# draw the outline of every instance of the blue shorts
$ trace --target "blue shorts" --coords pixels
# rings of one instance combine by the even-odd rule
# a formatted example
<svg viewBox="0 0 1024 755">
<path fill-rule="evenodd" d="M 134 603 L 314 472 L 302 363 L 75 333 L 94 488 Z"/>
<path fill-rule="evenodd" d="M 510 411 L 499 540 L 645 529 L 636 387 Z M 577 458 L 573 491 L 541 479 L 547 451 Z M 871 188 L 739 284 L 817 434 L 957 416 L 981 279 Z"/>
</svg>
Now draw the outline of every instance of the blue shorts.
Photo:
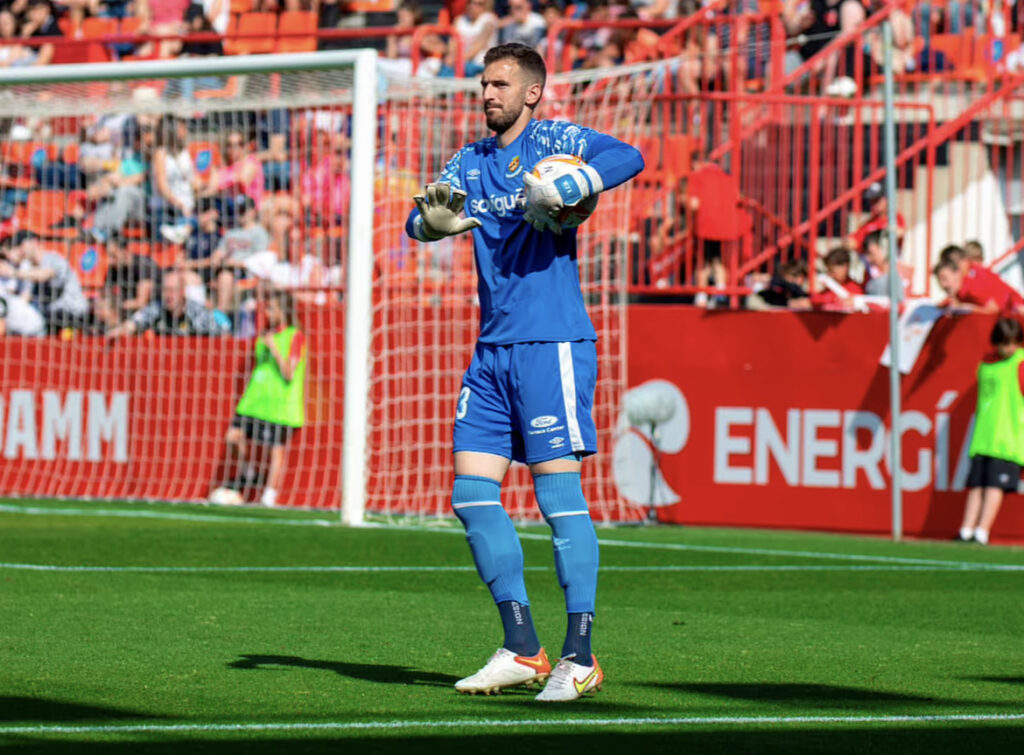
<svg viewBox="0 0 1024 755">
<path fill-rule="evenodd" d="M 591 341 L 525 343 L 497 346 L 477 343 L 472 361 L 464 376 L 456 408 L 453 448 L 455 452 L 468 451 L 489 453 L 529 464 L 551 460 L 573 454 L 586 455 L 596 452 L 596 428 L 591 414 L 597 375 L 596 344 Z"/>
</svg>

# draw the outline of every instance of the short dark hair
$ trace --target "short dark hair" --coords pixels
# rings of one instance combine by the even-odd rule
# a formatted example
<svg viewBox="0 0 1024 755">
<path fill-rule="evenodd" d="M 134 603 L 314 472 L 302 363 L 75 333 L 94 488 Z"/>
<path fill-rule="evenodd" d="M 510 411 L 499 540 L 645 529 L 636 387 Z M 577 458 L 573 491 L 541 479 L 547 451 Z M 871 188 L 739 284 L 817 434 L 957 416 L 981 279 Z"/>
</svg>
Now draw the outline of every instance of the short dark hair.
<svg viewBox="0 0 1024 755">
<path fill-rule="evenodd" d="M 1003 317 L 996 322 L 990 335 L 990 342 L 992 346 L 997 346 L 1015 344 L 1024 344 L 1024 332 L 1020 322 L 1014 319 Z"/>
<path fill-rule="evenodd" d="M 940 261 L 951 261 L 955 264 L 959 264 L 966 256 L 964 249 L 959 246 L 954 244 L 950 244 L 942 248 L 939 255 Z"/>
<path fill-rule="evenodd" d="M 849 265 L 851 260 L 849 251 L 843 247 L 837 247 L 829 251 L 824 258 L 824 263 L 827 267 L 843 265 Z"/>
<path fill-rule="evenodd" d="M 869 244 L 874 244 L 883 247 L 888 253 L 888 235 L 887 231 L 881 230 L 875 230 L 867 235 L 864 240 L 862 249 L 866 250 Z"/>
<path fill-rule="evenodd" d="M 807 266 L 802 260 L 789 260 L 780 264 L 778 270 L 778 274 L 783 277 L 788 276 L 794 276 L 807 277 Z"/>
<path fill-rule="evenodd" d="M 980 241 L 976 240 L 969 240 L 964 243 L 963 248 L 966 255 L 969 249 L 973 249 L 977 251 L 978 255 L 983 258 L 984 256 L 984 248 Z"/>
<path fill-rule="evenodd" d="M 519 43 L 504 43 L 491 48 L 485 53 L 484 60 L 485 67 L 502 60 L 509 59 L 515 60 L 521 69 L 538 81 L 543 88 L 546 81 L 546 66 L 543 59 L 537 51 L 530 46 Z"/>
<path fill-rule="evenodd" d="M 937 276 L 940 271 L 946 269 L 955 272 L 959 271 L 959 264 L 957 259 L 952 254 L 947 256 L 940 256 L 939 260 L 933 268 L 933 274 Z"/>
</svg>

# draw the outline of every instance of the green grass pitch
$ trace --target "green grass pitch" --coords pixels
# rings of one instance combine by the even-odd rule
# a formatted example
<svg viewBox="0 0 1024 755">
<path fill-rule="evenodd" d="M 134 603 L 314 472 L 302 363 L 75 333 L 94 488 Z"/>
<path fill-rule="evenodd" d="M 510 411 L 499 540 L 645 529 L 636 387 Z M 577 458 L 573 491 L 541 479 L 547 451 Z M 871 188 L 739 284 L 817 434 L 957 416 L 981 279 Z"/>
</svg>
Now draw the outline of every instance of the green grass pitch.
<svg viewBox="0 0 1024 755">
<path fill-rule="evenodd" d="M 346 529 L 319 513 L 133 504 L 18 501 L 0 504 L 0 751 L 15 753 L 114 752 L 601 752 L 1024 752 L 1024 550 L 782 532 L 640 527 L 598 529 L 603 544 L 595 648 L 607 675 L 603 692 L 571 705 L 543 706 L 525 689 L 491 697 L 459 697 L 451 684 L 477 669 L 501 642 L 497 614 L 474 570 L 461 532 L 452 527 Z M 565 615 L 545 528 L 523 529 L 532 606 L 542 640 L 553 656 L 560 650 Z"/>
</svg>

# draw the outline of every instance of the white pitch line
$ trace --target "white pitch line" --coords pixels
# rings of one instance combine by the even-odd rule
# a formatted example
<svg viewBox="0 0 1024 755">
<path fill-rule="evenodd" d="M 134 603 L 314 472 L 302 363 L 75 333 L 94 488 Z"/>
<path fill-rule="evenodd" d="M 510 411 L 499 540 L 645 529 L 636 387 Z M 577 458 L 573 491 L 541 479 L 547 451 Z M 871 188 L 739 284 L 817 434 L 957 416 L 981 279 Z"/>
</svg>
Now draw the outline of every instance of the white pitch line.
<svg viewBox="0 0 1024 755">
<path fill-rule="evenodd" d="M 412 573 L 447 572 L 477 572 L 474 566 L 433 566 L 427 565 L 391 566 L 325 565 L 263 566 L 122 566 L 0 563 L 0 569 L 24 571 L 80 573 L 178 573 L 182 574 L 225 573 Z M 967 567 L 904 565 L 787 565 L 656 565 L 600 566 L 601 573 L 627 572 L 868 572 L 952 572 L 989 571 L 988 567 Z M 543 566 L 528 566 L 523 569 L 529 572 L 549 572 L 551 568 Z M 1024 571 L 1024 566 L 1017 566 L 1015 570 Z"/>
<path fill-rule="evenodd" d="M 973 570 L 1018 571 L 1024 570 L 1024 565 L 1003 564 L 876 555 L 847 554 L 826 552 L 667 543 L 599 538 L 601 546 L 717 553 L 740 555 L 785 556 L 801 558 L 916 565 L 935 567 L 940 566 Z M 16 513 L 36 515 L 99 516 L 225 523 L 268 524 L 326 527 L 337 526 L 337 522 L 319 519 L 300 519 L 229 516 L 138 510 L 25 507 L 0 503 L 0 513 Z M 411 525 L 387 525 L 388 529 L 408 531 L 464 535 L 463 530 L 454 528 L 447 529 Z M 519 533 L 520 539 L 549 541 L 549 535 L 535 533 Z"/>
<path fill-rule="evenodd" d="M 50 508 L 0 504 L 0 513 L 11 513 L 32 515 L 105 517 L 139 519 L 159 519 L 200 522 L 263 524 L 279 524 L 295 526 L 336 526 L 338 522 L 321 519 L 299 519 L 272 517 L 223 516 L 215 514 L 191 514 L 178 512 L 114 509 Z"/>
<path fill-rule="evenodd" d="M 343 731 L 470 728 L 475 729 L 522 727 L 559 727 L 596 728 L 641 726 L 674 727 L 685 726 L 772 726 L 842 724 L 1003 723 L 1024 721 L 1024 714 L 923 714 L 917 715 L 845 716 L 732 716 L 710 717 L 653 717 L 514 719 L 470 719 L 431 721 L 402 720 L 388 721 L 198 724 L 55 725 L 0 726 L 0 735 L 117 734 L 244 732 Z"/>
</svg>

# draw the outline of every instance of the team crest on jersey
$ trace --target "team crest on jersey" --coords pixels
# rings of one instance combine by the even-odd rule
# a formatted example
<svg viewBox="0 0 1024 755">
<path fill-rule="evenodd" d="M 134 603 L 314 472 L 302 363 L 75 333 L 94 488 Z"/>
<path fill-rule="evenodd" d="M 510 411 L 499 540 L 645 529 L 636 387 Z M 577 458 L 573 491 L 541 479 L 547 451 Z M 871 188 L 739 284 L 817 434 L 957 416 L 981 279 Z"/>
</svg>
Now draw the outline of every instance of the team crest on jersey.
<svg viewBox="0 0 1024 755">
<path fill-rule="evenodd" d="M 509 179 L 513 178 L 519 174 L 522 170 L 522 167 L 520 157 L 516 156 L 511 160 L 506 169 L 505 177 Z"/>
</svg>

